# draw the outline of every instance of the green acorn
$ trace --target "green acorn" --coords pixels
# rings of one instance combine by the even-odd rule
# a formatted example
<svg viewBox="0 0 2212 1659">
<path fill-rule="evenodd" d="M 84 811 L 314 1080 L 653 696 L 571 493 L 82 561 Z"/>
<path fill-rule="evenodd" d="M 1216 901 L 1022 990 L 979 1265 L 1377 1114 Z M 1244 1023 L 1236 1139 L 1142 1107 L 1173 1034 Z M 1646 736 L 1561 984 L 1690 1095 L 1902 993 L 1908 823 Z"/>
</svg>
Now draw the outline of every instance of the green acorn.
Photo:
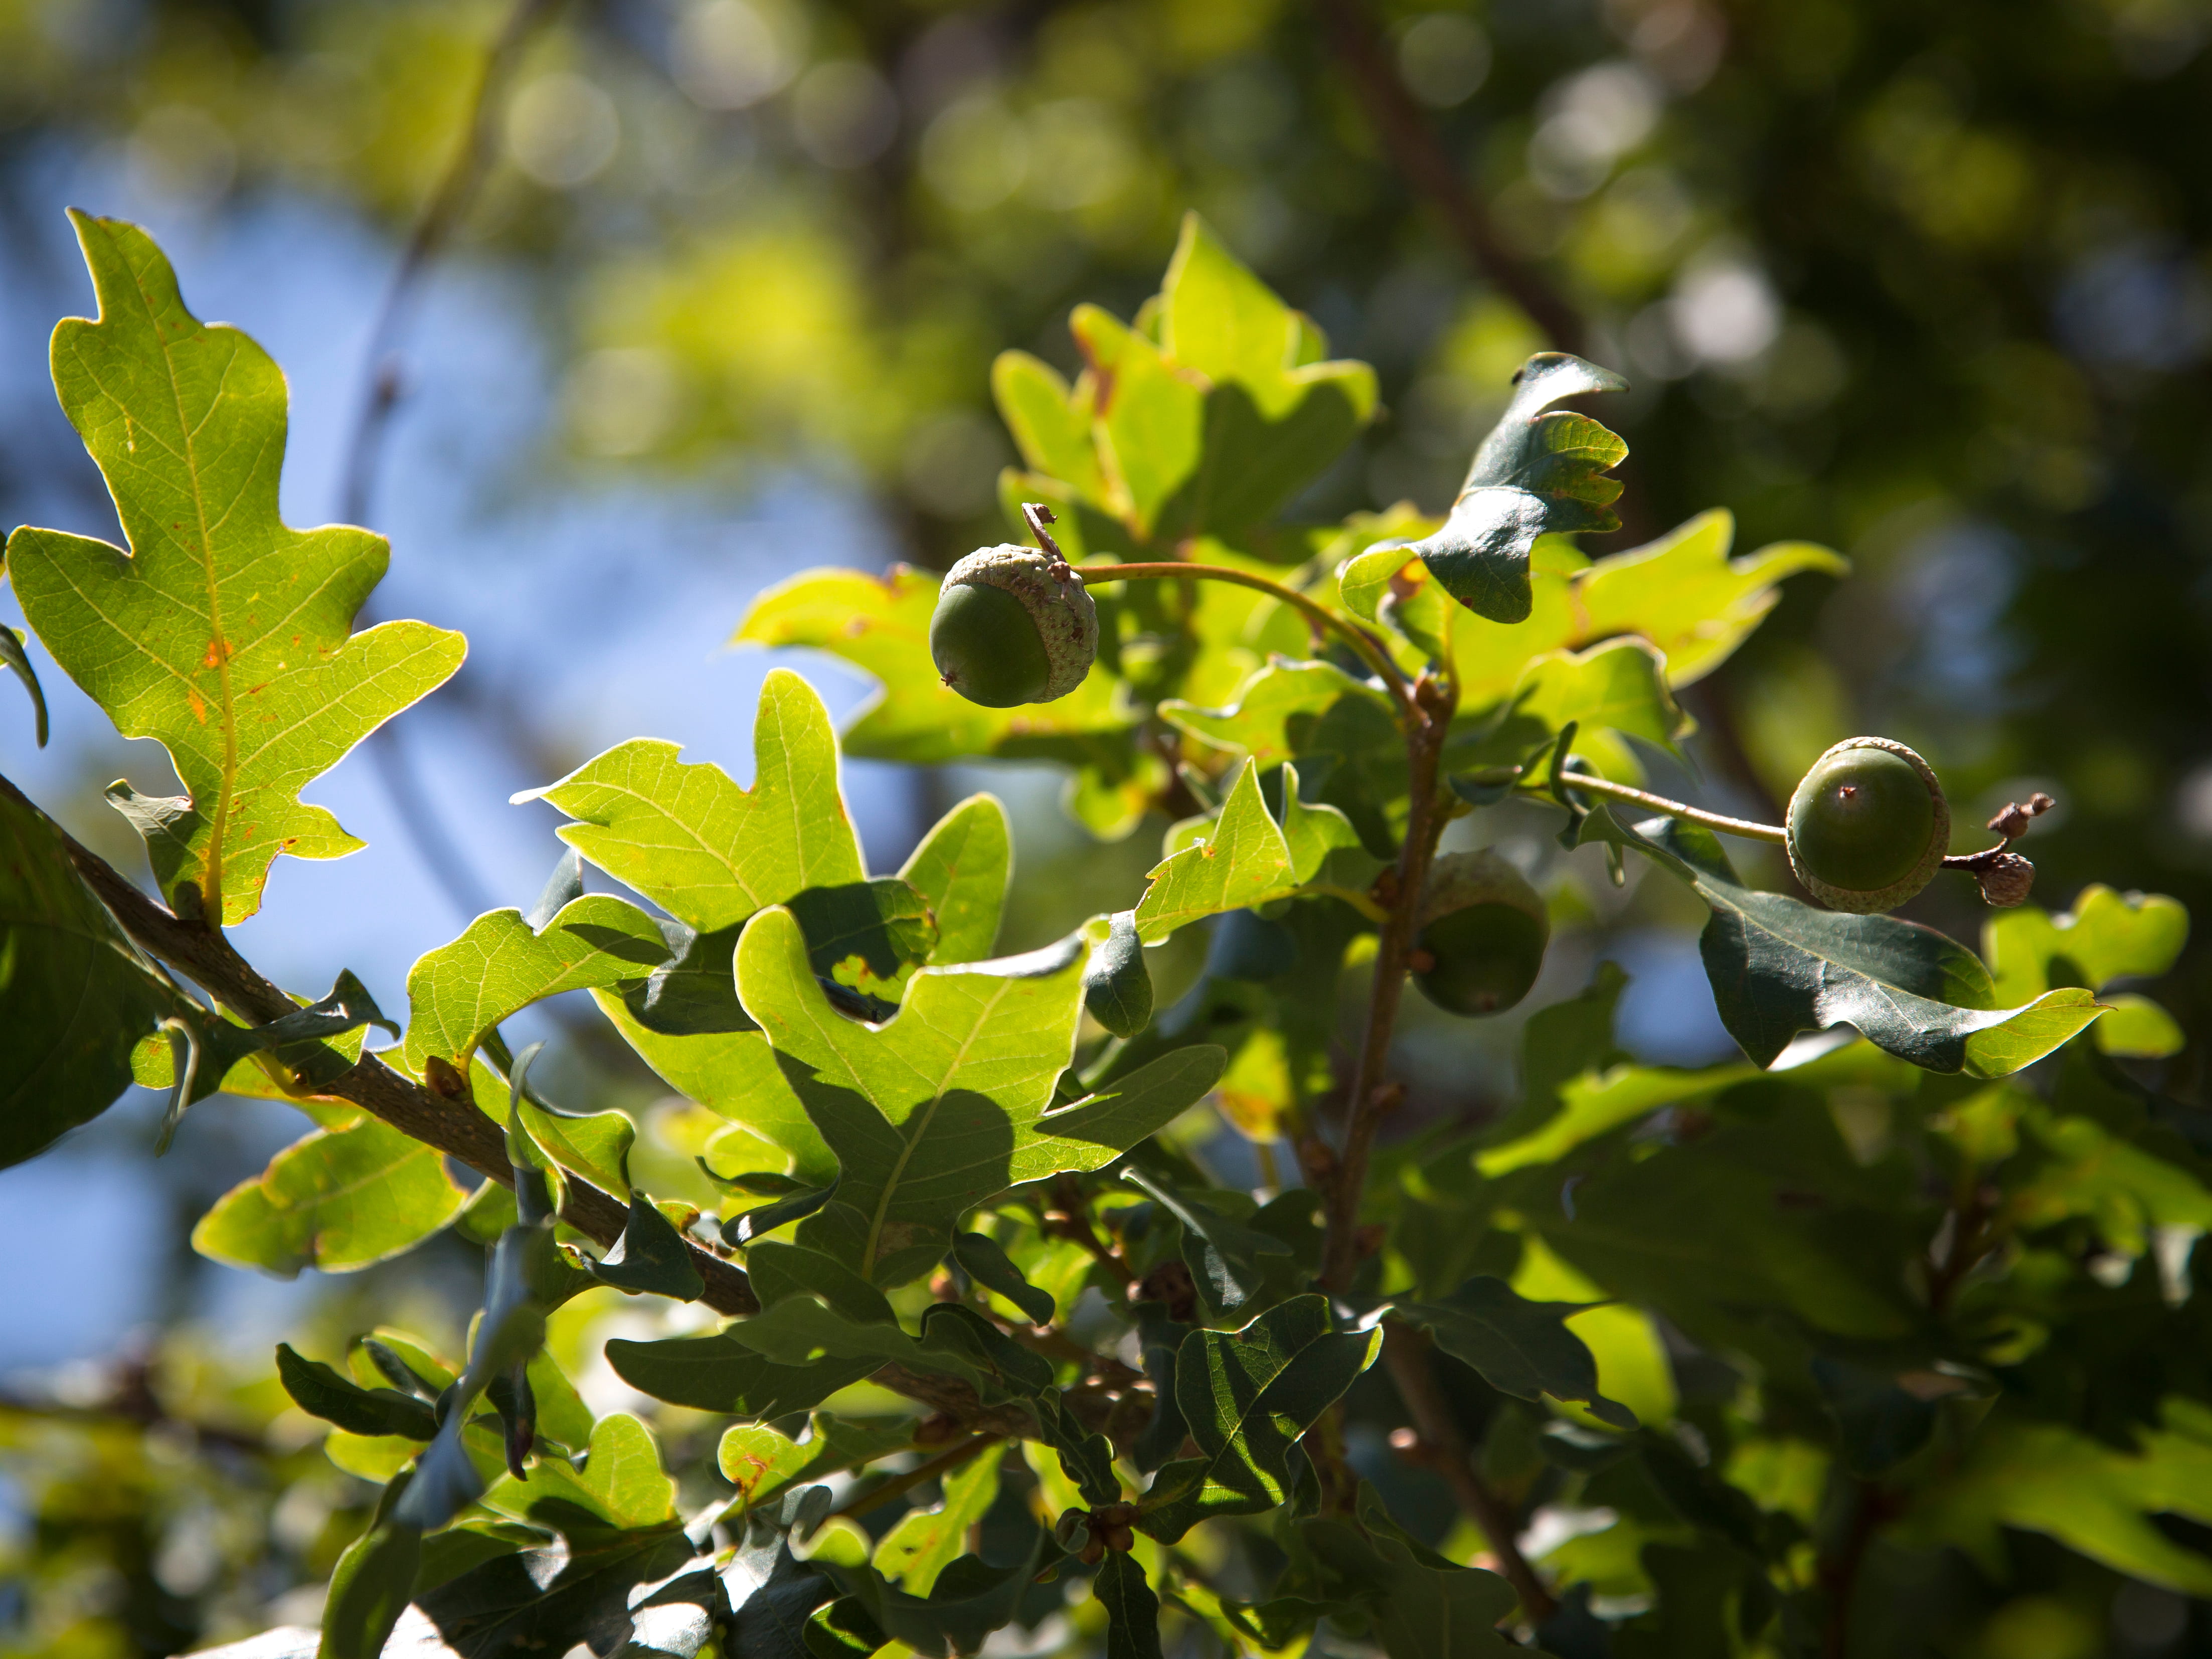
<svg viewBox="0 0 2212 1659">
<path fill-rule="evenodd" d="M 1510 1008 L 1526 995 L 1540 971 L 1549 937 L 1549 916 L 1543 900 L 1515 867 L 1487 850 L 1438 857 L 1424 892 L 1421 922 L 1409 963 L 1416 983 L 1431 1003 L 1449 1012 L 1473 1018 Z"/>
<path fill-rule="evenodd" d="M 1082 683 L 1096 656 L 1097 623 L 1094 602 L 1079 577 L 1064 560 L 1026 546 L 1004 544 L 976 550 L 957 562 L 945 580 L 930 628 L 931 654 L 944 684 L 973 702 L 994 708 L 1051 702 L 1068 695 Z"/>
<path fill-rule="evenodd" d="M 1949 811 L 1940 782 L 1931 768 L 1911 748 L 1885 738 L 1857 737 L 1832 745 L 1813 764 L 1792 795 L 1787 815 L 1787 848 L 1792 869 L 1806 889 L 1833 908 L 1861 915 L 1891 911 L 1923 890 L 1941 866 L 1949 842 Z"/>
</svg>

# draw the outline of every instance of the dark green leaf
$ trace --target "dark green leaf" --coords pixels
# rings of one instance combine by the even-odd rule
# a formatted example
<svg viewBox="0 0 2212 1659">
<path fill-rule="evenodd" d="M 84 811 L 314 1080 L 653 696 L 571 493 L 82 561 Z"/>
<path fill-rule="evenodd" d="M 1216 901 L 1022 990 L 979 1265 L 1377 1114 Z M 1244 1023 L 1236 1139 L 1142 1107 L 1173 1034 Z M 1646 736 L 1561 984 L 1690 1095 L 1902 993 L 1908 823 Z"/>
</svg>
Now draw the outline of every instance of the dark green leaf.
<svg viewBox="0 0 2212 1659">
<path fill-rule="evenodd" d="M 1050 1324 L 1057 1310 L 1052 1296 L 1033 1286 L 995 1240 L 981 1233 L 963 1232 L 955 1235 L 951 1249 L 956 1261 L 979 1285 L 1013 1303 L 1037 1326 Z"/>
<path fill-rule="evenodd" d="M 962 1555 L 939 1571 L 928 1596 L 916 1595 L 893 1586 L 871 1567 L 829 1563 L 829 1572 L 847 1592 L 860 1601 L 884 1635 L 935 1659 L 978 1652 L 988 1634 L 1010 1622 L 1043 1553 L 1053 1547 L 1045 1534 L 1039 1530 L 1030 1548 L 1020 1560 L 994 1568 L 975 1555 Z"/>
<path fill-rule="evenodd" d="M 1123 1170 L 1122 1177 L 1145 1192 L 1182 1224 L 1182 1252 L 1211 1317 L 1231 1314 L 1244 1307 L 1258 1291 L 1266 1270 L 1261 1256 L 1289 1257 L 1291 1248 L 1281 1239 L 1244 1224 L 1201 1200 L 1187 1198 L 1132 1166 Z"/>
<path fill-rule="evenodd" d="M 1370 1363 L 1380 1345 L 1380 1331 L 1335 1333 L 1326 1297 L 1308 1294 L 1278 1305 L 1236 1334 L 1194 1331 L 1177 1352 L 1176 1394 L 1191 1436 L 1201 1448 L 1201 1456 L 1165 1465 L 1155 1479 L 1139 1526 L 1163 1542 L 1174 1543 L 1195 1522 L 1216 1516 L 1257 1512 L 1284 1502 L 1291 1480 L 1287 1460 L 1293 1443 Z"/>
<path fill-rule="evenodd" d="M 1093 1583 L 1093 1595 L 1104 1608 L 1107 1620 L 1107 1659 L 1160 1659 L 1162 1650 L 1158 1632 L 1159 1603 L 1140 1565 L 1127 1553 L 1109 1550 L 1101 1563 Z"/>
<path fill-rule="evenodd" d="M 1545 533 L 1612 531 L 1620 524 L 1609 506 L 1623 486 L 1604 474 L 1628 453 L 1623 441 L 1586 416 L 1551 407 L 1569 396 L 1628 389 L 1621 377 L 1566 354 L 1546 351 L 1530 358 L 1515 375 L 1513 399 L 1479 450 L 1443 529 L 1411 547 L 1454 598 L 1491 622 L 1515 624 L 1531 615 L 1528 559 L 1536 538 Z"/>
<path fill-rule="evenodd" d="M 802 1188 L 765 1204 L 726 1217 L 721 1228 L 724 1241 L 734 1246 L 743 1247 L 778 1228 L 802 1219 L 817 1212 L 835 1194 L 837 1183 L 834 1181 L 823 1188 Z"/>
<path fill-rule="evenodd" d="M 883 1362 L 866 1357 L 796 1364 L 775 1364 L 725 1332 L 704 1337 L 639 1341 L 614 1339 L 605 1345 L 607 1362 L 622 1379 L 643 1393 L 672 1404 L 750 1419 L 771 1419 L 813 1407 L 835 1392 L 871 1374 Z"/>
<path fill-rule="evenodd" d="M 703 1292 L 703 1283 L 684 1237 L 643 1191 L 633 1188 L 626 1225 L 617 1243 L 590 1271 L 602 1282 L 632 1293 L 650 1293 L 686 1302 L 697 1300 Z"/>
<path fill-rule="evenodd" d="M 419 1397 L 392 1389 L 364 1389 L 328 1365 L 303 1358 L 284 1343 L 276 1348 L 278 1376 L 286 1392 L 301 1408 L 356 1435 L 398 1435 L 427 1442 L 436 1433 L 436 1417 L 429 1404 Z"/>
<path fill-rule="evenodd" d="M 1783 895 L 1742 887 L 1711 831 L 1671 819 L 1651 820 L 1628 830 L 1601 805 L 1583 823 L 1582 839 L 1611 839 L 1652 856 L 1691 884 L 1713 913 L 1699 942 L 1723 1023 L 1754 1062 L 1769 1066 L 1799 1032 L 1848 1023 L 1883 1049 L 1927 1070 L 1989 1077 L 2006 1076 L 2057 1048 L 2096 1018 L 2100 1011 L 2091 993 L 2080 989 L 2051 990 L 2022 1008 L 1999 1009 L 1990 973 L 1972 952 L 1931 929 L 1889 916 L 1850 915 L 1819 909 Z"/>
<path fill-rule="evenodd" d="M 1152 986 L 1132 911 L 1122 911 L 1111 915 L 1107 937 L 1094 948 L 1085 973 L 1085 1007 L 1112 1035 L 1133 1037 L 1151 1021 L 1153 1006 Z"/>
<path fill-rule="evenodd" d="M 103 1112 L 133 1082 L 133 1048 L 185 1001 L 151 967 L 76 873 L 56 833 L 41 815 L 0 794 L 0 1168 L 19 1163 L 36 1154 L 62 1133 Z"/>
<path fill-rule="evenodd" d="M 406 1491 L 410 1477 L 404 1472 L 386 1486 L 368 1528 L 345 1550 L 332 1570 L 324 1611 L 318 1659 L 377 1659 L 415 1591 L 422 1546 L 422 1528 L 396 1519 L 392 1512 Z"/>
<path fill-rule="evenodd" d="M 1637 1426 L 1633 1412 L 1599 1393 L 1596 1364 L 1586 1344 L 1565 1325 L 1567 1318 L 1586 1310 L 1581 1304 L 1528 1301 L 1496 1277 L 1472 1277 L 1442 1302 L 1400 1304 L 1400 1316 L 1430 1330 L 1441 1348 L 1468 1364 L 1499 1391 L 1535 1402 L 1544 1397 L 1585 1403 L 1600 1419 L 1623 1430 Z"/>
<path fill-rule="evenodd" d="M 1300 1524 L 1301 1540 L 1318 1561 L 1334 1593 L 1363 1607 L 1389 1659 L 1503 1659 L 1524 1651 L 1496 1628 L 1515 1607 L 1515 1593 L 1504 1578 L 1486 1571 L 1459 1566 L 1418 1544 L 1392 1522 L 1370 1488 L 1362 1485 L 1357 1512 L 1358 1524 L 1338 1518 L 1306 1520 Z"/>
</svg>

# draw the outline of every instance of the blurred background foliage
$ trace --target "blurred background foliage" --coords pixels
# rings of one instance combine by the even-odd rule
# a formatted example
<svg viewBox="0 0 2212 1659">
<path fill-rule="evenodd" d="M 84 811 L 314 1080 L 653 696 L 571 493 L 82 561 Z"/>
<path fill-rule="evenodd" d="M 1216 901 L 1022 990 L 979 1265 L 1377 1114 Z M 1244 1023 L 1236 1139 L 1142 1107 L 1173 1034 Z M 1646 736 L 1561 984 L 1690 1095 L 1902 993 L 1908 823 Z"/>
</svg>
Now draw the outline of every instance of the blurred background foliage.
<svg viewBox="0 0 2212 1659">
<path fill-rule="evenodd" d="M 393 259 L 464 143 L 490 41 L 522 25 L 510 76 L 485 115 L 486 165 L 434 257 L 497 271 L 546 348 L 552 405 L 520 477 L 611 489 L 805 488 L 857 504 L 864 545 L 787 545 L 769 574 L 888 553 L 935 566 L 1005 534 L 994 493 L 1012 452 L 988 402 L 989 364 L 1007 346 L 1075 368 L 1066 313 L 1085 299 L 1127 316 L 1152 289 L 1187 207 L 1380 378 L 1387 414 L 1295 511 L 1316 519 L 1405 500 L 1439 511 L 1528 350 L 1566 345 L 1626 374 L 1636 389 L 1603 411 L 1632 445 L 1619 550 L 1718 504 L 1738 515 L 1738 548 L 1806 538 L 1849 554 L 1854 578 L 1800 577 L 1746 648 L 1685 696 L 1701 725 L 1686 788 L 1770 817 L 1813 755 L 1850 732 L 1893 734 L 1934 758 L 1966 822 L 2040 787 L 2062 802 L 2034 833 L 2039 902 L 2057 910 L 2087 880 L 2170 893 L 2212 915 L 2212 0 L 1493 0 L 1468 6 L 1291 0 L 579 0 L 512 7 L 448 0 L 0 0 L 0 282 L 50 319 L 68 254 L 47 222 L 58 157 L 98 167 L 173 220 L 214 222 L 271 200 L 307 200 L 375 232 Z M 326 1571 L 361 1504 L 263 1376 L 266 1352 L 222 1357 L 181 1291 L 151 1300 L 178 1316 L 125 1354 L 11 1382 L 0 1420 L 0 1653 L 156 1654 L 257 1627 Z M 1704 1005 L 1684 913 L 1638 894 L 1625 907 L 1559 877 L 1560 912 L 1601 921 L 1554 991 L 1608 952 L 1656 988 L 1641 1053 L 1675 1060 Z M 1102 851 L 1028 793 L 1011 947 L 1051 936 L 1152 862 L 1158 823 Z M 414 1297 L 416 1326 L 452 1337 L 471 1267 L 447 1244 L 320 1289 L 312 1317 L 337 1337 Z M 1493 1112 L 1510 1061 L 1468 1065 L 1463 1036 L 1416 1023 L 1406 1038 L 1419 1122 Z M 456 706 L 540 781 L 585 746 L 471 665 Z M 0 488 L 12 524 L 33 491 L 89 472 L 51 403 L 6 420 Z M 182 1225 L 259 1158 L 209 1141 L 169 1166 L 174 1216 L 144 1231 L 166 1285 L 193 1274 Z M 2162 1085 L 2197 1098 L 2212 1017 L 2212 953 L 2196 945 L 2160 994 L 2193 1037 Z M 643 1107 L 657 1091 L 616 1055 L 572 1055 L 571 1090 Z M 1979 922 L 1962 888 L 1933 890 L 1913 914 L 1971 939 Z M 650 586 L 665 548 L 623 543 L 621 578 Z M 415 388 L 402 318 L 391 384 L 404 414 Z M 442 914 L 422 920 L 416 951 L 454 931 Z M 954 786 L 923 781 L 915 823 Z M 1988 1653 L 2030 1654 L 1992 1624 Z"/>
</svg>

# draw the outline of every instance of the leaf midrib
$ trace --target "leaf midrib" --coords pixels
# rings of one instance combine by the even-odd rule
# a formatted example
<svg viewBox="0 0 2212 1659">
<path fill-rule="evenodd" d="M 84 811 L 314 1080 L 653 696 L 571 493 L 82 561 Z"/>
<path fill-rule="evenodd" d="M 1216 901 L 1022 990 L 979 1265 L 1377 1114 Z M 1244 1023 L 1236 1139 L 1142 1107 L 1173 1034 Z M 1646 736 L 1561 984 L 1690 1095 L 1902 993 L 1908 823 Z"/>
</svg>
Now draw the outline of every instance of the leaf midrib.
<svg viewBox="0 0 2212 1659">
<path fill-rule="evenodd" d="M 902 1149 L 881 1188 L 870 1219 L 862 1256 L 862 1275 L 872 1281 L 882 1232 L 891 1201 L 902 1182 L 904 1170 L 924 1139 L 945 1095 L 949 1080 L 959 1073 L 971 1047 L 990 1014 L 1006 994 L 1008 982 L 1001 981 L 978 1011 L 945 1072 L 933 1083 L 933 1093 L 926 1108 L 908 1119 L 909 1125 L 920 1121 L 912 1135 L 905 1138 Z"/>
<path fill-rule="evenodd" d="M 222 860 L 233 792 L 238 770 L 238 742 L 227 634 L 221 603 L 221 586 L 211 547 L 206 505 L 196 450 L 196 429 L 186 419 L 173 348 L 135 271 L 132 280 L 159 346 L 185 452 L 181 458 L 191 485 L 200 562 L 204 573 L 219 697 L 218 717 L 222 726 L 223 750 L 217 799 L 210 819 L 210 836 L 204 860 L 204 905 L 206 914 L 220 927 L 222 912 Z M 219 404 L 237 349 L 233 348 L 209 410 Z M 210 332 L 203 324 L 193 330 L 193 337 L 204 337 Z"/>
</svg>

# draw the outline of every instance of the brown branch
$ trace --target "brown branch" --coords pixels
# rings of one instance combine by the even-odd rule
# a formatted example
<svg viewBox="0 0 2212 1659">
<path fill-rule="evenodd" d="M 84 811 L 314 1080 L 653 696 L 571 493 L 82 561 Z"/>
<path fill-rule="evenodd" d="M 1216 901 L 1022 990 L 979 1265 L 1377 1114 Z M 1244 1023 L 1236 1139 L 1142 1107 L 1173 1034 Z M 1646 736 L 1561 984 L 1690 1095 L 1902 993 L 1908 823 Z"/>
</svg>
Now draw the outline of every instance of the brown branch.
<svg viewBox="0 0 2212 1659">
<path fill-rule="evenodd" d="M 1389 920 L 1380 927 L 1366 1025 L 1351 1083 L 1349 1115 L 1343 1145 L 1322 1176 L 1327 1204 L 1321 1285 L 1338 1294 L 1348 1289 L 1358 1260 L 1358 1222 L 1369 1162 L 1382 1119 L 1396 1104 L 1403 1091 L 1383 1082 L 1425 886 L 1447 817 L 1437 799 L 1440 757 L 1449 730 L 1453 700 L 1446 684 L 1424 678 L 1414 699 L 1425 718 L 1407 732 L 1411 805 L 1407 826 L 1397 865 Z"/>
<path fill-rule="evenodd" d="M 1510 1505 L 1480 1475 L 1431 1364 L 1425 1336 L 1395 1318 L 1385 1318 L 1382 1358 L 1431 1463 L 1451 1486 L 1461 1508 L 1483 1533 L 1501 1573 L 1516 1589 L 1524 1615 L 1539 1624 L 1556 1609 L 1557 1602 L 1518 1547 L 1516 1518 Z"/>
<path fill-rule="evenodd" d="M 97 854 L 47 819 L 77 872 L 138 946 L 200 985 L 224 1006 L 254 1025 L 296 1012 L 299 1006 L 238 954 L 223 934 L 199 921 L 179 918 L 149 897 Z M 345 1101 L 504 1185 L 514 1180 L 501 1127 L 471 1104 L 448 1099 L 397 1072 L 370 1053 L 354 1061 L 324 1046 L 311 1087 L 317 1095 Z M 984 1407 L 970 1385 L 891 1364 L 873 1374 L 883 1385 L 972 1426 L 1002 1434 L 1034 1434 L 1034 1424 L 1019 1407 Z M 628 1218 L 628 1204 L 568 1172 L 562 1218 L 605 1248 L 621 1237 Z M 685 1241 L 708 1305 L 725 1315 L 744 1317 L 761 1310 L 747 1276 L 741 1269 L 696 1243 Z M 46 816 L 11 781 L 0 775 L 0 794 Z"/>
<path fill-rule="evenodd" d="M 1410 186 L 1437 211 L 1474 266 L 1516 303 L 1558 349 L 1583 352 L 1588 331 L 1577 310 L 1504 242 L 1483 204 L 1477 198 L 1429 121 L 1413 101 L 1372 28 L 1360 0 L 1318 0 L 1318 9 L 1333 51 L 1350 76 L 1370 122 Z"/>
</svg>

